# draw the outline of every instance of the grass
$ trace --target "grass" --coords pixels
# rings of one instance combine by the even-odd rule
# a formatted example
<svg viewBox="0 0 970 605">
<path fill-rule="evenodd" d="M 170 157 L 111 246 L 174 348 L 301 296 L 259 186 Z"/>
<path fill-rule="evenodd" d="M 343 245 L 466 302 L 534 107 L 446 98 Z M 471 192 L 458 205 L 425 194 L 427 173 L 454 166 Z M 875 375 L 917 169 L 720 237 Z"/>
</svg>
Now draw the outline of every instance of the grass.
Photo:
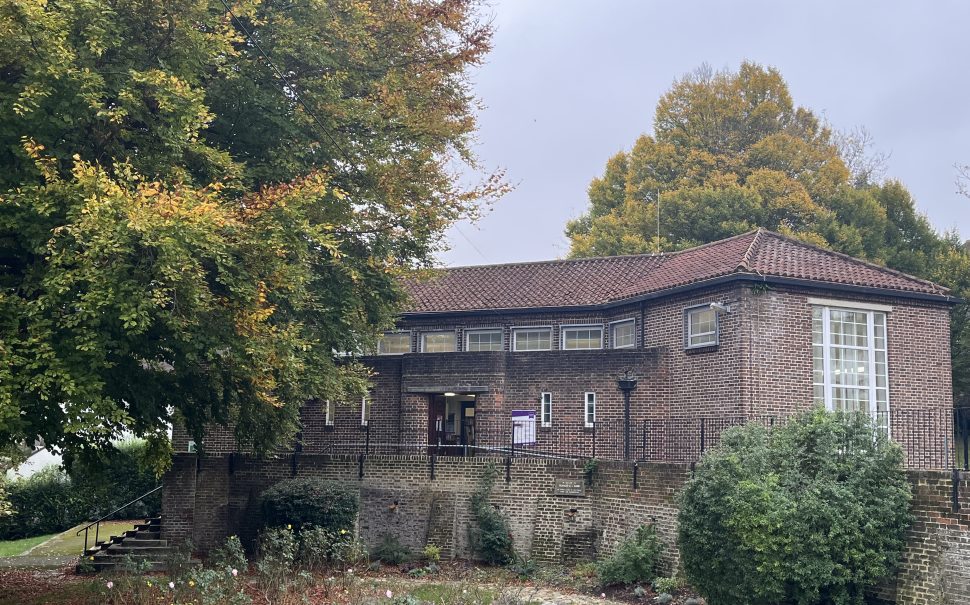
<svg viewBox="0 0 970 605">
<path fill-rule="evenodd" d="M 57 535 L 58 534 L 50 534 L 46 535 L 38 536 L 33 537 L 7 541 L 0 541 L 0 557 L 8 557 L 17 556 L 22 554 L 31 548 Z"/>
<path fill-rule="evenodd" d="M 31 556 L 69 556 L 78 555 L 82 552 L 84 545 L 84 532 L 79 536 L 75 535 L 80 528 L 84 527 L 85 523 L 70 529 L 58 535 L 42 546 L 32 552 Z M 140 524 L 141 520 L 126 520 L 124 521 L 112 521 L 102 522 L 99 531 L 99 540 L 106 541 L 111 535 L 120 535 L 125 531 L 133 529 L 136 522 Z M 95 534 L 94 527 L 90 527 L 88 538 L 88 547 L 93 546 Z"/>
<path fill-rule="evenodd" d="M 84 546 L 84 532 L 79 536 L 74 534 L 86 524 L 81 524 L 59 534 L 51 534 L 9 541 L 0 541 L 0 557 L 9 557 L 21 555 L 34 546 L 39 546 L 29 554 L 38 557 L 49 557 L 72 556 L 81 554 Z M 134 524 L 141 521 L 108 521 L 102 523 L 99 532 L 99 539 L 104 541 L 113 535 L 121 535 L 124 531 L 133 529 Z M 93 546 L 95 533 L 93 527 L 89 530 L 88 547 Z"/>
</svg>

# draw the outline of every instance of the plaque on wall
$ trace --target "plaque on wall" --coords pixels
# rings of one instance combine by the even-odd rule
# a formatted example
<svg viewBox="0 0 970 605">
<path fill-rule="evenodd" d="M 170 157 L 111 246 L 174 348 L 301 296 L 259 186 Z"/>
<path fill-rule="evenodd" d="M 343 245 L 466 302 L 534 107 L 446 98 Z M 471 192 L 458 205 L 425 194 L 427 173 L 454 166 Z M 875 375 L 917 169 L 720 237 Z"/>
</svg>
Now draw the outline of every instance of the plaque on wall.
<svg viewBox="0 0 970 605">
<path fill-rule="evenodd" d="M 554 494 L 558 496 L 562 496 L 583 497 L 585 494 L 585 482 L 581 479 L 557 479 L 555 485 Z"/>
</svg>

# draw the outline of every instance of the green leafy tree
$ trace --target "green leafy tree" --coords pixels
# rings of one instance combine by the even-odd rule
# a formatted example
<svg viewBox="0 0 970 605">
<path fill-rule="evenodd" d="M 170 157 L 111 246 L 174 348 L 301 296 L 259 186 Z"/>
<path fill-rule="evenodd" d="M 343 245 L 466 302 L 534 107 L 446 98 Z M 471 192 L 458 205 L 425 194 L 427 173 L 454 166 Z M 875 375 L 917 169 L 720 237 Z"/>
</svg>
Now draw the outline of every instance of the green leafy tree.
<svg viewBox="0 0 970 605">
<path fill-rule="evenodd" d="M 937 233 L 917 209 L 909 192 L 899 181 L 881 180 L 886 157 L 870 153 L 871 137 L 863 128 L 849 133 L 835 133 L 808 109 L 796 106 L 779 71 L 746 62 L 735 72 L 715 72 L 706 66 L 676 81 L 656 106 L 653 135 L 640 136 L 629 151 L 622 151 L 608 160 L 603 176 L 593 180 L 588 189 L 589 205 L 587 212 L 566 226 L 573 257 L 679 250 L 763 227 L 943 284 L 965 299 L 970 292 L 970 258 L 958 238 Z M 970 341 L 967 305 L 960 305 L 953 314 L 952 331 L 955 394 L 970 393 Z"/>
<path fill-rule="evenodd" d="M 909 522 L 910 488 L 903 469 L 901 448 L 876 431 L 867 415 L 842 416 L 819 409 L 805 414 L 786 425 L 769 430 L 756 423 L 726 431 L 719 445 L 705 455 L 681 495 L 678 539 L 683 567 L 691 584 L 714 605 L 797 603 L 801 605 L 863 603 L 864 592 L 889 574 L 901 555 Z"/>
<path fill-rule="evenodd" d="M 278 0 L 175 0 L 150 4 L 131 0 L 0 0 L 0 215 L 0 444 L 41 439 L 49 446 L 82 452 L 107 448 L 112 436 L 123 430 L 147 439 L 161 467 L 168 456 L 166 426 L 180 420 L 199 440 L 209 422 L 232 423 L 241 443 L 261 453 L 291 442 L 298 427 L 299 406 L 316 397 L 340 400 L 366 387 L 366 371 L 337 353 L 363 351 L 393 318 L 403 298 L 397 280 L 402 272 L 429 265 L 447 226 L 505 190 L 500 175 L 485 175 L 481 185 L 462 189 L 454 173 L 455 160 L 476 166 L 467 144 L 475 125 L 467 72 L 489 50 L 491 29 L 479 21 L 477 0 L 422 1 Z"/>
</svg>

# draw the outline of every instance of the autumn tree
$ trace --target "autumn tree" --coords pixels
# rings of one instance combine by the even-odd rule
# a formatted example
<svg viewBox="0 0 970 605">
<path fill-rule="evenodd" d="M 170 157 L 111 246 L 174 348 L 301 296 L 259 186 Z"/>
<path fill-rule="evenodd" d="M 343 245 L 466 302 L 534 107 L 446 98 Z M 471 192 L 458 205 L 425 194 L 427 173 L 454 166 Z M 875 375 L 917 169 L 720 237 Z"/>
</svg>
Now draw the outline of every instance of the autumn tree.
<svg viewBox="0 0 970 605">
<path fill-rule="evenodd" d="M 970 294 L 970 256 L 954 235 L 939 235 L 917 209 L 907 188 L 896 180 L 882 180 L 887 156 L 872 152 L 872 138 L 865 129 L 836 133 L 808 109 L 796 106 L 779 71 L 746 62 L 736 72 L 712 70 L 706 66 L 676 81 L 656 106 L 653 135 L 639 136 L 630 150 L 619 152 L 607 161 L 604 174 L 590 183 L 588 212 L 566 225 L 573 257 L 679 250 L 763 227 L 950 286 L 963 298 Z M 952 315 L 955 393 L 970 393 L 970 336 L 966 305 L 959 305 Z"/>
<path fill-rule="evenodd" d="M 271 0 L 169 0 L 152 4 L 130 0 L 0 0 L 0 289 L 0 444 L 42 438 L 47 445 L 78 450 L 103 448 L 122 429 L 149 439 L 164 465 L 169 423 L 179 420 L 199 438 L 208 422 L 232 423 L 241 442 L 261 452 L 289 443 L 299 426 L 299 407 L 313 398 L 343 398 L 366 387 L 366 372 L 341 353 L 363 351 L 393 319 L 403 298 L 396 279 L 402 272 L 429 265 L 447 227 L 505 190 L 499 175 L 484 174 L 480 186 L 459 187 L 455 165 L 478 167 L 467 143 L 476 126 L 467 74 L 490 48 L 491 28 L 480 19 L 478 0 L 308 0 L 294 3 Z"/>
</svg>

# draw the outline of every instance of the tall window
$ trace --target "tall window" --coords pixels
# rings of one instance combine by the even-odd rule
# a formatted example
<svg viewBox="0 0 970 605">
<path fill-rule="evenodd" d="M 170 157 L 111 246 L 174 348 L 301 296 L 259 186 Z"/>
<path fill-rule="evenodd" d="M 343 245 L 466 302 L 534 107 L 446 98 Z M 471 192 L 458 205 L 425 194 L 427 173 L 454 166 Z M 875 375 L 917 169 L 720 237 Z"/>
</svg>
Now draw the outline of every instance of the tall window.
<svg viewBox="0 0 970 605">
<path fill-rule="evenodd" d="M 541 395 L 541 427 L 552 427 L 552 396 L 550 392 L 543 392 Z"/>
<path fill-rule="evenodd" d="M 456 350 L 456 336 L 455 332 L 431 332 L 422 334 L 422 346 L 421 351 L 425 353 L 452 352 Z"/>
<path fill-rule="evenodd" d="M 369 397 L 366 396 L 361 399 L 361 426 L 368 426 L 371 412 L 371 401 Z"/>
<path fill-rule="evenodd" d="M 692 348 L 716 345 L 718 341 L 717 324 L 717 313 L 708 306 L 704 306 L 686 310 L 685 343 L 686 348 Z"/>
<path fill-rule="evenodd" d="M 385 333 L 378 341 L 378 355 L 399 355 L 411 352 L 411 338 L 410 333 L 406 332 Z"/>
<path fill-rule="evenodd" d="M 585 427 L 593 427 L 596 419 L 596 394 L 593 392 L 586 392 L 584 396 L 584 423 Z"/>
<path fill-rule="evenodd" d="M 813 311 L 813 359 L 814 363 L 813 382 L 815 403 L 824 405 L 828 410 L 872 413 L 880 426 L 888 427 L 888 381 L 886 316 L 884 312 L 878 311 L 821 306 L 814 306 Z"/>
<path fill-rule="evenodd" d="M 602 348 L 603 334 L 603 330 L 602 326 L 562 326 L 562 349 L 567 350 L 579 350 L 598 349 Z"/>
<path fill-rule="evenodd" d="M 611 324 L 610 341 L 611 345 L 613 349 L 632 348 L 636 346 L 635 320 L 632 319 Z"/>
<path fill-rule="evenodd" d="M 467 330 L 465 334 L 466 351 L 500 351 L 504 349 L 502 329 L 490 329 L 488 330 Z"/>
<path fill-rule="evenodd" d="M 334 405 L 332 401 L 328 399 L 325 403 L 325 426 L 334 426 L 335 414 Z"/>
<path fill-rule="evenodd" d="M 551 350 L 551 328 L 521 328 L 513 330 L 513 351 L 540 351 Z"/>
</svg>

